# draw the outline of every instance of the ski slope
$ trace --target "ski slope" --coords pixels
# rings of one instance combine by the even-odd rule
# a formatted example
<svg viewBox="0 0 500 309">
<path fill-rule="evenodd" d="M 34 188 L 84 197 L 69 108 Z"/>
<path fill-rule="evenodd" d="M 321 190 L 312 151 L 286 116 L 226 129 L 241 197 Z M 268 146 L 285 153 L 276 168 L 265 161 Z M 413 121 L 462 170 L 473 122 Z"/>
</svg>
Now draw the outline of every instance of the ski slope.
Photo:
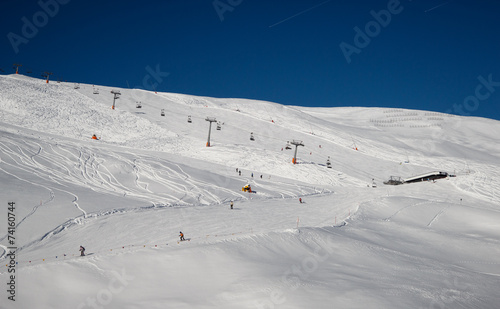
<svg viewBox="0 0 500 309">
<path fill-rule="evenodd" d="M 0 293 L 0 308 L 334 308 L 498 308 L 500 295 L 497 291 L 500 280 L 500 122 L 489 119 L 457 116 L 417 110 L 370 108 L 307 108 L 246 99 L 224 99 L 81 84 L 46 82 L 20 75 L 0 76 L 0 202 L 15 202 L 16 233 L 15 302 L 9 300 L 7 290 Z M 389 186 L 381 184 L 391 176 L 409 177 L 433 171 L 443 171 L 456 176 L 433 182 Z M 0 283 L 7 285 L 10 279 L 8 271 L 7 210 L 0 214 Z M 286 142 L 300 139 L 297 165 L 291 164 L 294 149 L 285 150 Z M 213 117 L 220 121 L 221 131 L 212 124 L 211 147 L 206 147 L 209 123 L 204 118 Z M 112 90 L 122 92 L 114 111 Z M 241 188 L 248 183 L 256 193 L 241 192 Z M 85 246 L 87 256 L 79 257 L 78 246 Z M 181 230 L 190 241 L 177 242 Z M 329 156 L 333 168 L 325 168 Z M 101 139 L 91 140 L 92 133 Z"/>
</svg>

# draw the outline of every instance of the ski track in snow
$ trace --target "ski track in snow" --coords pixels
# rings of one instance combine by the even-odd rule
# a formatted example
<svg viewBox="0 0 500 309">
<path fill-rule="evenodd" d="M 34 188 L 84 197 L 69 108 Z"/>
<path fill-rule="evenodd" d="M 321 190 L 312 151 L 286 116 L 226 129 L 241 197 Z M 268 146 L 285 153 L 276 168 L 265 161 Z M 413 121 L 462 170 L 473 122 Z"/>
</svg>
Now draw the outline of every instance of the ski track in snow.
<svg viewBox="0 0 500 309">
<path fill-rule="evenodd" d="M 440 216 L 451 206 L 451 204 L 445 207 L 437 213 L 427 225 L 427 227 L 430 227 L 439 217 Z"/>
<path fill-rule="evenodd" d="M 187 205 L 181 202 L 188 195 L 191 199 L 190 205 L 215 205 L 228 201 L 218 197 L 221 193 L 233 196 L 233 200 L 253 198 L 252 196 L 236 192 L 225 187 L 229 183 L 242 180 L 241 176 L 222 176 L 223 183 L 219 185 L 206 181 L 195 179 L 185 172 L 179 164 L 172 164 L 156 159 L 129 154 L 133 159 L 126 158 L 122 155 L 112 154 L 109 159 L 101 158 L 95 153 L 72 144 L 60 142 L 56 145 L 50 144 L 46 147 L 38 143 L 31 143 L 25 140 L 21 144 L 17 144 L 12 140 L 8 140 L 18 150 L 15 151 L 4 142 L 0 143 L 0 153 L 8 155 L 17 165 L 11 164 L 3 160 L 3 164 L 37 175 L 40 180 L 36 182 L 27 179 L 23 179 L 2 169 L 6 173 L 33 185 L 42 187 L 49 191 L 50 198 L 39 205 L 35 205 L 30 213 L 18 222 L 18 227 L 26 219 L 35 214 L 38 208 L 51 202 L 56 198 L 54 191 L 59 191 L 73 196 L 72 204 L 81 212 L 83 218 L 99 218 L 104 213 L 90 213 L 82 208 L 78 202 L 79 198 L 74 192 L 64 189 L 73 185 L 87 187 L 94 191 L 115 193 L 125 191 L 127 195 L 154 201 L 158 195 L 147 188 L 150 183 L 138 179 L 150 179 L 164 187 L 166 191 L 183 192 L 181 197 L 166 193 L 161 193 L 163 197 L 169 197 L 169 206 Z M 329 194 L 333 191 L 319 191 L 315 188 L 306 186 L 281 182 L 273 179 L 273 182 L 257 179 L 248 179 L 248 183 L 262 190 L 275 193 L 269 195 L 261 191 L 258 198 L 271 199 L 297 198 L 299 196 L 312 196 L 320 194 Z M 105 164 L 110 161 L 130 165 L 134 173 L 135 188 L 123 185 Z M 49 231 L 39 239 L 18 247 L 20 251 L 44 241 L 76 224 L 81 224 L 81 218 L 75 217 Z M 117 209 L 103 212 L 108 214 L 147 210 L 149 207 L 135 209 Z M 60 188 L 48 187 L 39 183 L 43 180 L 48 183 L 53 183 Z M 70 170 L 68 166 L 74 166 L 77 170 Z M 36 152 L 32 153 L 30 148 L 37 148 Z M 286 190 L 285 187 L 290 187 L 294 190 Z M 156 172 L 161 170 L 162 176 Z"/>
<path fill-rule="evenodd" d="M 419 205 L 431 203 L 432 202 L 427 201 L 423 201 L 421 202 L 420 202 L 405 206 L 401 208 L 397 211 L 388 217 L 382 220 L 386 221 L 389 221 L 404 210 L 412 207 L 419 206 Z"/>
</svg>

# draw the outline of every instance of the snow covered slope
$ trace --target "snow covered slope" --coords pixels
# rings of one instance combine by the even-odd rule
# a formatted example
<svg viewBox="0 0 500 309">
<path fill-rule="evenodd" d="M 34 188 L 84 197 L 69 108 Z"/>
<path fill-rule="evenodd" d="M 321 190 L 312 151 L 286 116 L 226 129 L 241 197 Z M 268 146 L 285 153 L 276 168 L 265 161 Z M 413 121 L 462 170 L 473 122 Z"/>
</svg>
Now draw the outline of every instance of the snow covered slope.
<svg viewBox="0 0 500 309">
<path fill-rule="evenodd" d="M 497 288 L 500 280 L 500 122 L 492 120 L 412 110 L 372 108 L 303 108 L 245 99 L 223 99 L 80 84 L 76 90 L 73 83 L 49 83 L 19 75 L 0 76 L 0 200 L 6 210 L 8 201 L 16 202 L 16 266 L 15 303 L 4 290 L 0 296 L 0 308 L 330 308 L 497 308 L 500 298 Z M 392 176 L 408 177 L 432 171 L 443 171 L 458 176 L 436 181 L 385 187 L 382 182 Z M 0 214 L 0 283 L 9 283 L 8 263 L 7 210 Z M 293 150 L 284 149 L 288 141 L 303 140 L 297 156 L 299 164 L 292 165 Z M 205 117 L 214 117 L 220 122 L 221 130 L 212 125 L 211 147 L 205 147 L 209 125 Z M 240 188 L 249 183 L 256 193 L 243 193 Z M 121 91 L 114 111 L 112 90 Z M 87 257 L 77 256 L 80 244 L 86 247 Z M 181 229 L 190 241 L 177 242 Z M 229 209 L 229 201 L 235 201 L 234 210 Z M 329 156 L 333 168 L 325 167 Z M 95 133 L 101 140 L 91 140 Z"/>
</svg>

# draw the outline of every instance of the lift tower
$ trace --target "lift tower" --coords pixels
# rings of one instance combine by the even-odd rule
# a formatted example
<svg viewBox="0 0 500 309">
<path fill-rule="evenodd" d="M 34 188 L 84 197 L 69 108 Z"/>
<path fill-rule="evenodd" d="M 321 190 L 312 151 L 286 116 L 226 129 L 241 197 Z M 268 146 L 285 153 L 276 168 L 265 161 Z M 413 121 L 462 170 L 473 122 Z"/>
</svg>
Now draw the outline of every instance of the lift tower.
<svg viewBox="0 0 500 309">
<path fill-rule="evenodd" d="M 19 74 L 18 71 L 19 67 L 23 65 L 22 64 L 18 64 L 14 63 L 13 65 L 16 69 L 16 73 L 14 74 Z"/>
<path fill-rule="evenodd" d="M 42 76 L 46 77 L 46 83 L 49 83 L 49 76 L 54 74 L 51 72 L 44 72 L 44 75 Z"/>
<path fill-rule="evenodd" d="M 217 120 L 213 117 L 207 117 L 205 120 L 210 122 L 209 126 L 208 139 L 206 145 L 206 147 L 210 147 L 210 142 L 211 126 L 212 122 L 216 122 Z"/>
<path fill-rule="evenodd" d="M 293 164 L 296 164 L 296 158 L 298 147 L 299 146 L 304 146 L 304 145 L 302 141 L 293 140 L 293 141 L 289 143 L 296 146 L 295 150 L 294 157 L 292 161 Z"/>
<path fill-rule="evenodd" d="M 112 90 L 111 92 L 114 96 L 114 98 L 112 108 L 114 111 L 115 107 L 115 100 L 118 99 L 121 94 L 120 91 L 118 91 Z"/>
</svg>

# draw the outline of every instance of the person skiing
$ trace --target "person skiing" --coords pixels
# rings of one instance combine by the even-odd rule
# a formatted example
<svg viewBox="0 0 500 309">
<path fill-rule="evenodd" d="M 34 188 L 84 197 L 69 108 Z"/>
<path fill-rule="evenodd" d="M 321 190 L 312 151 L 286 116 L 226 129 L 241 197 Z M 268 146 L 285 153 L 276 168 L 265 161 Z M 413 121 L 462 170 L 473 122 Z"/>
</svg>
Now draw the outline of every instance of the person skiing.
<svg viewBox="0 0 500 309">
<path fill-rule="evenodd" d="M 96 135 L 94 133 L 92 136 L 92 140 L 93 139 L 97 140 L 98 139 Z"/>
<path fill-rule="evenodd" d="M 252 172 L 251 175 L 252 179 L 254 175 L 253 174 Z"/>
<path fill-rule="evenodd" d="M 181 230 L 180 232 L 180 236 L 179 234 L 180 238 L 180 241 L 184 241 L 185 240 L 184 235 Z"/>
<path fill-rule="evenodd" d="M 231 201 L 230 204 L 230 209 L 233 209 L 233 201 Z"/>
<path fill-rule="evenodd" d="M 82 246 L 81 245 L 79 251 L 81 252 L 81 256 L 85 256 L 85 252 L 84 254 L 85 250 L 86 249 Z"/>
<path fill-rule="evenodd" d="M 302 203 L 302 198 L 299 198 L 299 202 Z"/>
</svg>

